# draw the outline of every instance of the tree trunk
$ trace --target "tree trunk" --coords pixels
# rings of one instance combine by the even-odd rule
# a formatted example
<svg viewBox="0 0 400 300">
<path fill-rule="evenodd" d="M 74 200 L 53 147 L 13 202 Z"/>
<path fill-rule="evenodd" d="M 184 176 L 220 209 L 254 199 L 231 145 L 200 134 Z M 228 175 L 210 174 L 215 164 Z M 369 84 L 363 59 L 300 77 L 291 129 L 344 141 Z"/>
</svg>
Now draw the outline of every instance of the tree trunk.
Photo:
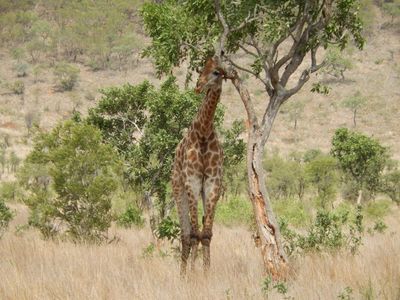
<svg viewBox="0 0 400 300">
<path fill-rule="evenodd" d="M 273 213 L 270 203 L 270 199 L 267 193 L 265 185 L 265 172 L 262 166 L 262 162 L 264 146 L 259 143 L 259 138 L 260 134 L 255 131 L 249 133 L 247 161 L 248 184 L 249 190 L 249 197 L 252 202 L 254 214 L 257 224 L 258 240 L 261 250 L 261 254 L 266 272 L 271 275 L 274 280 L 284 279 L 287 275 L 287 259 L 280 240 L 281 238 L 279 228 Z"/>
<path fill-rule="evenodd" d="M 265 270 L 275 280 L 286 279 L 288 272 L 287 258 L 281 243 L 280 231 L 271 207 L 265 184 L 265 173 L 262 164 L 264 148 L 269 136 L 274 120 L 283 101 L 275 95 L 271 98 L 260 126 L 249 94 L 246 88 L 242 86 L 241 80 L 236 75 L 232 81 L 240 96 L 244 104 L 248 117 L 249 126 L 247 156 L 247 169 L 249 196 L 252 203 L 255 218 L 257 225 L 257 242 L 260 247 Z"/>
</svg>

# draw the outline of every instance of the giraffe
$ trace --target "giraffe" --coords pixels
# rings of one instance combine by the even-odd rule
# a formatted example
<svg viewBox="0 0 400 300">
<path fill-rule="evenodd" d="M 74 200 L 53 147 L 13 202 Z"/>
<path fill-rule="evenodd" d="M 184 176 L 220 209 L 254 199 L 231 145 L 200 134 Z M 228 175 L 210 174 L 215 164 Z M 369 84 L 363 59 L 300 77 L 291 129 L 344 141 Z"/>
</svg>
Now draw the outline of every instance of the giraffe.
<svg viewBox="0 0 400 300">
<path fill-rule="evenodd" d="M 223 151 L 218 140 L 213 124 L 216 108 L 220 98 L 222 81 L 226 75 L 216 58 L 209 58 L 198 80 L 195 91 L 198 93 L 205 92 L 205 96 L 198 112 L 187 132 L 176 148 L 175 157 L 172 173 L 172 181 L 173 193 L 179 217 L 181 232 L 182 253 L 181 258 L 181 275 L 184 276 L 186 272 L 187 262 L 192 249 L 191 265 L 193 271 L 194 269 L 198 246 L 202 242 L 203 252 L 203 265 L 206 272 L 210 267 L 210 246 L 215 208 L 221 192 L 222 180 Z M 201 196 L 203 204 L 203 223 L 202 232 L 199 231 L 198 216 L 198 200 Z"/>
</svg>

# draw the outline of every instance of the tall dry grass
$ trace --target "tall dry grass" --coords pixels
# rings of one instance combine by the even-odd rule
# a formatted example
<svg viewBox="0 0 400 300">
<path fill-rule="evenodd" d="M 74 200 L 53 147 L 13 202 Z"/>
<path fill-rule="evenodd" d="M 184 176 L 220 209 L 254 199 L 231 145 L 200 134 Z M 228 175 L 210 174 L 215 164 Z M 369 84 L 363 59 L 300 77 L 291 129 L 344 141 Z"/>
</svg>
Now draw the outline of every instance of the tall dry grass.
<svg viewBox="0 0 400 300">
<path fill-rule="evenodd" d="M 89 245 L 77 245 L 67 242 L 58 243 L 44 240 L 34 231 L 28 231 L 21 235 L 15 235 L 11 229 L 0 241 L 0 299 L 261 299 L 265 297 L 260 289 L 263 277 L 258 249 L 254 248 L 249 232 L 243 228 L 228 228 L 216 225 L 212 246 L 212 267 L 208 277 L 204 277 L 201 267 L 201 258 L 198 263 L 198 270 L 190 274 L 186 280 L 180 280 L 178 259 L 172 254 L 164 258 L 156 253 L 151 257 L 143 257 L 143 250 L 152 241 L 149 230 L 115 230 L 121 240 L 119 243 L 99 246 Z M 388 221 L 389 229 L 387 233 L 366 238 L 359 254 L 355 256 L 343 254 L 306 255 L 294 261 L 294 275 L 287 284 L 289 288 L 288 294 L 296 299 L 335 299 L 348 286 L 352 288 L 354 299 L 400 299 L 400 253 L 399 220 L 393 216 Z M 269 299 L 282 299 L 281 295 L 275 293 L 270 295 Z"/>
</svg>

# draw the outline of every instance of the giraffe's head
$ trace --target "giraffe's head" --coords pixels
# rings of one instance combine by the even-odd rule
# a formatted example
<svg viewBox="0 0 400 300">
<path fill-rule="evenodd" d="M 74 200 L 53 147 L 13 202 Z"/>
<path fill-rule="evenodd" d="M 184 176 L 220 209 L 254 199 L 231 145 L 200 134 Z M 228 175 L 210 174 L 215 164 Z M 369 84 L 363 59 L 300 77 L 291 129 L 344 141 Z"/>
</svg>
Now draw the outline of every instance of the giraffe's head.
<svg viewBox="0 0 400 300">
<path fill-rule="evenodd" d="M 224 79 L 226 75 L 225 71 L 224 70 L 218 63 L 216 59 L 212 58 L 208 58 L 208 59 L 202 72 L 201 73 L 199 78 L 195 89 L 196 93 L 200 93 L 213 87 L 221 86 L 222 84 L 222 79 Z"/>
</svg>

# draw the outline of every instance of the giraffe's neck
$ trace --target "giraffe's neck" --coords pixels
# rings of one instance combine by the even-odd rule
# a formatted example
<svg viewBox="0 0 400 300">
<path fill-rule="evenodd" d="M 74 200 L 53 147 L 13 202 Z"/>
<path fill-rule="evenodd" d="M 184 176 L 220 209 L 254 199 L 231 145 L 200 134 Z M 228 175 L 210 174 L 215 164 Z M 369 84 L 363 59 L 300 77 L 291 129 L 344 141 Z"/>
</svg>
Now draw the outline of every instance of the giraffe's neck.
<svg viewBox="0 0 400 300">
<path fill-rule="evenodd" d="M 221 86 L 217 86 L 208 90 L 197 115 L 196 121 L 200 123 L 200 127 L 198 132 L 201 136 L 208 137 L 211 133 L 213 131 L 213 127 L 214 117 L 217 105 L 219 101 L 221 93 Z"/>
</svg>

